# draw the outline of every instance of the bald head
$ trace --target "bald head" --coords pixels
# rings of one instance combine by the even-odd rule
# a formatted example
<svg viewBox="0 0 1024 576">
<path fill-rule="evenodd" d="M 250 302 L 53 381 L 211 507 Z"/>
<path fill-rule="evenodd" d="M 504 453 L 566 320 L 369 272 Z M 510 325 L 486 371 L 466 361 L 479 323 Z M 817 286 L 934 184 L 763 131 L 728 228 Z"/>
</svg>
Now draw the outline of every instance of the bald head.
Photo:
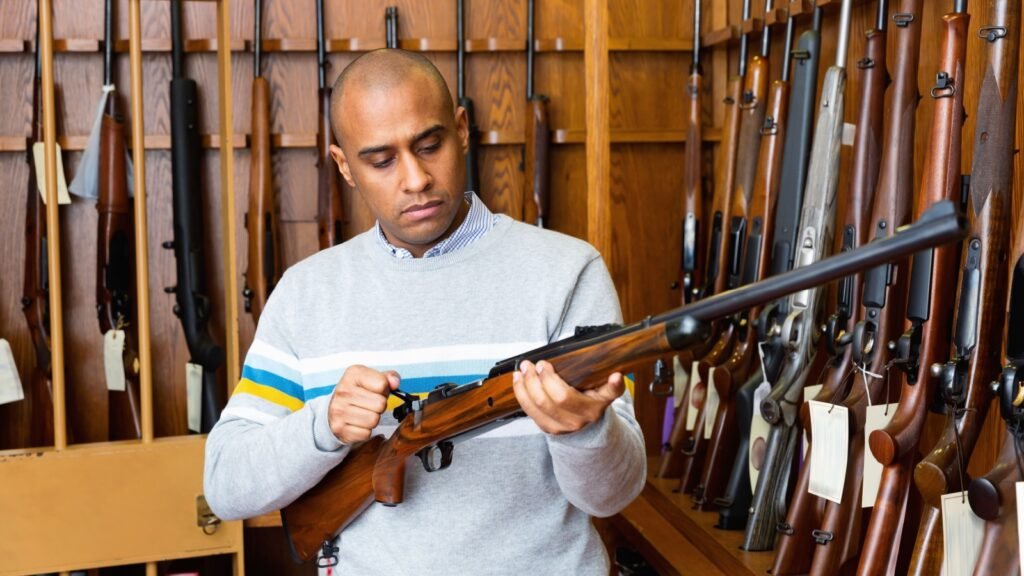
<svg viewBox="0 0 1024 576">
<path fill-rule="evenodd" d="M 397 86 L 414 79 L 425 79 L 435 96 L 449 102 L 446 111 L 450 116 L 444 120 L 453 120 L 455 110 L 447 84 L 435 66 L 422 55 L 398 49 L 379 49 L 362 55 L 347 66 L 338 77 L 333 86 L 330 115 L 333 131 L 340 141 L 345 129 L 345 97 L 363 97 L 384 94 Z"/>
</svg>

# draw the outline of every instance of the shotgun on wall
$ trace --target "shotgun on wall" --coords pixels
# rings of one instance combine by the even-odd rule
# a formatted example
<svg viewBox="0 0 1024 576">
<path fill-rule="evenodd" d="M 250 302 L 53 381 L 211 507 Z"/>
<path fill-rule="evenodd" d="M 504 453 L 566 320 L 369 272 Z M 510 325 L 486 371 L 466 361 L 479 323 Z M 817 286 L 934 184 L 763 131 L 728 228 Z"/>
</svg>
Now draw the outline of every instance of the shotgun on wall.
<svg viewBox="0 0 1024 576">
<path fill-rule="evenodd" d="M 709 322 L 791 293 L 817 286 L 878 264 L 900 258 L 919 250 L 963 237 L 964 221 L 951 203 L 944 203 L 893 237 L 724 294 L 710 297 L 625 327 L 605 326 L 584 330 L 576 336 L 498 363 L 485 379 L 460 386 L 436 389 L 426 400 L 409 400 L 394 410 L 399 426 L 387 440 L 379 435 L 353 448 L 342 464 L 330 471 L 320 482 L 281 511 L 293 555 L 304 562 L 314 558 L 323 545 L 375 501 L 389 505 L 400 504 L 404 497 L 405 468 L 410 457 L 418 454 L 428 472 L 443 470 L 451 463 L 455 445 L 464 435 L 507 422 L 507 418 L 520 411 L 512 386 L 512 375 L 522 361 L 548 360 L 568 383 L 581 390 L 600 385 L 607 374 L 625 365 L 646 361 L 692 345 L 707 336 Z"/>
<path fill-rule="evenodd" d="M 681 255 L 679 284 L 683 292 L 682 303 L 688 303 L 695 300 L 703 283 L 703 261 L 705 246 L 704 238 L 706 231 L 700 230 L 704 219 L 702 182 L 702 105 L 703 79 L 700 61 L 700 16 L 701 0 L 695 0 L 694 5 L 694 45 L 686 89 L 687 127 L 683 174 L 683 211 Z M 730 85 L 730 93 L 739 91 Z"/>
<path fill-rule="evenodd" d="M 318 111 L 317 154 L 318 181 L 317 214 L 319 248 L 323 249 L 340 244 L 343 239 L 344 210 L 342 200 L 342 192 L 340 176 L 338 168 L 330 154 L 329 148 L 333 141 L 330 106 L 332 88 L 327 85 L 326 76 L 327 61 L 324 28 L 324 13 L 323 0 L 316 1 L 318 73 Z"/>
<path fill-rule="evenodd" d="M 255 0 L 254 63 L 254 76 L 252 88 L 250 177 L 248 211 L 246 215 L 246 225 L 248 236 L 248 262 L 243 293 L 245 310 L 252 314 L 253 322 L 257 323 L 268 298 L 279 280 L 282 271 L 276 203 L 272 175 L 270 109 L 270 90 L 268 81 L 261 75 L 262 51 L 261 41 L 262 15 L 262 0 Z"/>
<path fill-rule="evenodd" d="M 125 127 L 117 104 L 117 92 L 113 90 L 107 95 L 106 108 L 101 119 L 99 151 L 98 196 L 97 203 L 98 227 L 96 295 L 100 332 L 105 335 L 114 330 L 120 331 L 123 338 L 122 367 L 125 377 L 124 390 L 109 390 L 108 395 L 108 437 L 112 440 L 136 439 L 141 437 L 141 418 L 139 402 L 139 370 L 134 317 L 136 301 L 133 210 L 128 188 Z M 104 67 L 104 86 L 113 88 L 113 13 L 112 0 L 106 0 L 105 12 Z"/>
<path fill-rule="evenodd" d="M 932 364 L 945 362 L 949 354 L 954 296 L 947 279 L 956 277 L 960 250 L 952 245 L 916 253 L 911 261 L 907 313 L 908 328 L 897 340 L 895 366 L 902 385 L 898 408 L 887 426 L 870 434 L 869 443 L 872 453 L 883 466 L 875 508 L 869 523 L 858 571 L 865 574 L 908 571 L 914 538 L 904 533 L 904 527 L 916 525 L 913 519 L 905 519 L 912 475 L 926 413 L 937 396 L 936 378 L 932 375 Z M 936 84 L 929 90 L 935 109 L 927 146 L 921 187 L 916 201 L 915 214 L 919 215 L 936 203 L 947 200 L 958 201 L 961 197 L 960 159 L 967 34 L 970 16 L 966 13 L 966 2 L 957 0 L 953 5 L 953 11 L 943 16 L 943 34 Z M 922 532 L 934 528 L 940 520 L 925 511 L 921 526 Z"/>
<path fill-rule="evenodd" d="M 524 157 L 526 194 L 524 200 L 524 221 L 533 223 L 540 227 L 546 227 L 549 215 L 551 170 L 550 161 L 551 131 L 548 114 L 548 97 L 534 92 L 534 67 L 535 45 L 534 31 L 535 23 L 535 0 L 527 0 L 527 32 L 526 115 Z"/>
<path fill-rule="evenodd" d="M 200 171 L 201 142 L 199 133 L 197 83 L 184 75 L 180 6 L 181 0 L 172 0 L 170 4 L 172 29 L 172 75 L 170 93 L 173 225 L 174 239 L 163 244 L 164 248 L 173 250 L 175 255 L 177 284 L 164 290 L 175 295 L 174 311 L 181 322 L 192 363 L 202 368 L 200 432 L 209 432 L 218 419 L 223 402 L 217 379 L 217 370 L 224 364 L 225 356 L 223 348 L 214 341 L 208 325 L 211 315 L 211 308 L 205 278 L 205 258 L 202 237 L 203 210 Z"/>
<path fill-rule="evenodd" d="M 35 358 L 30 387 L 31 427 L 28 440 L 32 447 L 52 446 L 54 441 L 53 401 L 51 387 L 51 365 L 49 297 L 48 246 L 46 211 L 40 192 L 32 146 L 42 138 L 42 119 L 41 68 L 39 35 L 37 22 L 35 75 L 33 85 L 33 115 L 30 134 L 26 144 L 28 171 L 23 293 L 21 303 L 31 337 Z"/>
<path fill-rule="evenodd" d="M 479 130 L 475 121 L 475 110 L 473 100 L 466 95 L 465 80 L 465 61 L 466 57 L 465 48 L 466 41 L 465 30 L 465 11 L 464 0 L 458 0 L 456 7 L 457 11 L 457 105 L 465 110 L 469 135 L 469 141 L 466 156 L 466 190 L 480 194 L 479 165 L 478 153 L 479 145 Z"/>
</svg>

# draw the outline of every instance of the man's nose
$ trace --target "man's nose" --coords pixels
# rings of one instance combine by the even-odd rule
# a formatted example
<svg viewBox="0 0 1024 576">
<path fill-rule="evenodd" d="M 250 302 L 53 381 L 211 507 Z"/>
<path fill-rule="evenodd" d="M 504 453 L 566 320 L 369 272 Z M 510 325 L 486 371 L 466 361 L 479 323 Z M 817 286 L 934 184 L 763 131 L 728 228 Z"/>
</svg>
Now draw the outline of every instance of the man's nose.
<svg viewBox="0 0 1024 576">
<path fill-rule="evenodd" d="M 419 158 L 412 154 L 404 156 L 401 162 L 402 189 L 406 192 L 415 193 L 429 189 L 432 183 L 432 177 L 422 164 Z"/>
</svg>

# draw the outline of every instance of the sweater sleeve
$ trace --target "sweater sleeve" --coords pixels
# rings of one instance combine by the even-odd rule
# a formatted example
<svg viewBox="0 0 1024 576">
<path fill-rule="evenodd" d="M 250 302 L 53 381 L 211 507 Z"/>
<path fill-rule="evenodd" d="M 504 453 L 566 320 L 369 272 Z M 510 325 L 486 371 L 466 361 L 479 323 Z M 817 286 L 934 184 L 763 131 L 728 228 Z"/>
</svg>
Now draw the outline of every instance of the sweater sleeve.
<svg viewBox="0 0 1024 576">
<path fill-rule="evenodd" d="M 593 516 L 604 517 L 616 514 L 640 494 L 646 478 L 646 454 L 643 436 L 634 414 L 632 400 L 627 391 L 623 396 L 613 402 L 598 421 L 575 433 L 547 437 L 556 479 L 564 495 L 576 507 Z M 583 269 L 566 309 L 557 333 L 559 338 L 571 335 L 577 325 L 597 325 L 612 322 L 621 323 L 622 319 L 618 298 L 609 274 L 600 256 L 596 256 Z"/>
<path fill-rule="evenodd" d="M 270 299 L 260 320 L 254 342 L 247 354 L 241 378 L 219 420 L 207 438 L 204 471 L 204 491 L 212 510 L 224 520 L 248 518 L 278 509 L 290 503 L 318 482 L 330 470 L 342 461 L 349 449 L 338 440 L 330 429 L 327 416 L 330 395 L 305 401 L 297 359 L 289 343 L 286 321 L 279 304 L 287 293 L 287 273 Z"/>
</svg>

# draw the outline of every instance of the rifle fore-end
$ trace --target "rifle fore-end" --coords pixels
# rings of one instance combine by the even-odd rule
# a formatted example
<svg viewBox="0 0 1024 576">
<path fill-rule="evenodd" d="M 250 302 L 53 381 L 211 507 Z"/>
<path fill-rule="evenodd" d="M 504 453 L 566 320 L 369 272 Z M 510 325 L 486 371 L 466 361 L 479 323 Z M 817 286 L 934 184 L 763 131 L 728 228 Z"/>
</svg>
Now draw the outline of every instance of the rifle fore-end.
<svg viewBox="0 0 1024 576">
<path fill-rule="evenodd" d="M 525 141 L 525 176 L 526 192 L 524 200 L 524 221 L 540 225 L 544 225 L 549 215 L 548 213 L 550 190 L 550 153 L 551 131 L 548 114 L 546 97 L 537 95 L 527 101 Z"/>
<path fill-rule="evenodd" d="M 689 77 L 687 88 L 687 126 L 683 173 L 683 200 L 680 280 L 679 284 L 684 292 L 682 301 L 690 302 L 696 291 L 703 287 L 708 226 L 703 204 L 701 96 L 703 92 L 703 79 L 699 73 L 693 72 Z"/>
<path fill-rule="evenodd" d="M 246 223 L 248 238 L 248 265 L 246 273 L 246 303 L 253 316 L 256 322 L 280 276 L 281 267 L 280 252 L 276 242 L 279 236 L 272 177 L 269 105 L 269 85 L 263 77 L 256 77 L 253 82 L 251 152 L 249 202 Z"/>
</svg>

